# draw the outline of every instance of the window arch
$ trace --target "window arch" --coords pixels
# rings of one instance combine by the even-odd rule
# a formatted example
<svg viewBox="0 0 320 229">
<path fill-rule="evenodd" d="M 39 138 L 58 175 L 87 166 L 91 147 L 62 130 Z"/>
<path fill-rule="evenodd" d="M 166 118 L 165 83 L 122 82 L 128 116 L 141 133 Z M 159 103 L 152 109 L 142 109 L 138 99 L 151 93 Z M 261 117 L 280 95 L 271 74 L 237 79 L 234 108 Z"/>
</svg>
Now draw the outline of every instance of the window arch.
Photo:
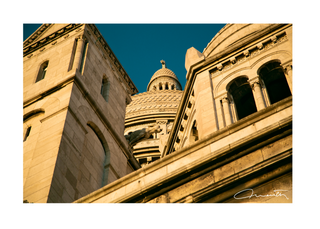
<svg viewBox="0 0 320 229">
<path fill-rule="evenodd" d="M 100 152 L 100 155 L 97 155 L 97 159 L 101 165 L 102 167 L 100 171 L 102 170 L 102 174 L 101 174 L 96 178 L 101 180 L 101 185 L 103 186 L 107 184 L 108 184 L 108 178 L 110 162 L 110 151 L 107 142 L 99 128 L 98 128 L 94 122 L 89 121 L 87 124 L 88 127 L 90 127 L 88 133 L 92 135 L 94 141 L 100 143 L 100 146 L 95 145 L 94 150 L 95 148 L 96 152 Z M 97 170 L 99 170 L 100 169 L 98 167 Z"/>
<path fill-rule="evenodd" d="M 268 93 L 270 104 L 273 104 L 281 100 L 290 96 L 291 96 L 291 92 L 284 73 L 283 69 L 278 61 L 272 61 L 265 64 L 258 70 L 258 74 L 261 79 L 262 79 Z"/>
<path fill-rule="evenodd" d="M 23 142 L 25 142 L 28 138 L 30 136 L 32 127 L 35 125 L 35 126 L 39 125 L 39 115 L 44 114 L 44 109 L 40 108 L 38 109 L 36 109 L 29 112 L 24 115 L 23 116 L 23 121 L 25 126 L 24 131 Z M 35 118 L 37 119 L 34 119 Z"/>
<path fill-rule="evenodd" d="M 106 102 L 108 102 L 109 92 L 110 87 L 110 83 L 108 79 L 104 77 L 102 81 L 101 90 L 101 94 Z"/>
<path fill-rule="evenodd" d="M 232 101 L 233 100 L 238 118 L 238 120 L 239 120 L 253 113 L 257 112 L 257 109 L 253 95 L 251 87 L 248 81 L 248 78 L 244 76 L 241 76 L 231 81 L 227 88 L 228 91 L 231 96 Z"/>
<path fill-rule="evenodd" d="M 46 62 L 42 63 L 39 69 L 38 76 L 37 74 L 36 82 L 37 82 L 45 78 L 47 71 L 49 61 L 44 61 Z"/>
</svg>

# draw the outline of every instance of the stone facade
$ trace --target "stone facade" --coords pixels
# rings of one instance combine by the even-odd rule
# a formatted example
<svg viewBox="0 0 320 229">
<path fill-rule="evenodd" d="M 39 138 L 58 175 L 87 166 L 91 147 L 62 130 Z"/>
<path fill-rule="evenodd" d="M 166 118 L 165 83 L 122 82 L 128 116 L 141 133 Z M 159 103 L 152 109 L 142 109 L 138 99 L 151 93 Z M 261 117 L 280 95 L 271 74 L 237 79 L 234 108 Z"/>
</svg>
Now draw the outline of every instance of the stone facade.
<svg viewBox="0 0 320 229">
<path fill-rule="evenodd" d="M 192 47 L 187 51 L 185 65 L 187 71 L 187 82 L 178 107 L 177 114 L 160 159 L 76 201 L 78 203 L 108 203 L 112 202 L 161 203 L 292 203 L 292 24 L 228 24 L 214 37 L 202 53 Z"/>
<path fill-rule="evenodd" d="M 128 146 L 123 134 L 126 104 L 131 101 L 130 95 L 138 92 L 136 88 L 106 43 L 97 29 L 94 25 L 74 24 L 44 24 L 24 42 L 23 74 L 24 84 L 23 110 L 24 118 L 23 196 L 24 201 L 33 203 L 54 202 L 72 202 L 122 177 L 140 167 L 128 148 Z"/>
</svg>

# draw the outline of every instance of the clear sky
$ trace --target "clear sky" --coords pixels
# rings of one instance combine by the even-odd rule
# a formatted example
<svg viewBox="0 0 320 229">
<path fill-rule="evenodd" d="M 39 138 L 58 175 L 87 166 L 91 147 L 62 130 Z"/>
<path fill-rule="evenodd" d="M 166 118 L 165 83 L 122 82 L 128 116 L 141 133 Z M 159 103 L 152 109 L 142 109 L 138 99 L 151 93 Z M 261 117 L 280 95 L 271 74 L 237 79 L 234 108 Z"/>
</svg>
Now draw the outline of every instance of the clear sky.
<svg viewBox="0 0 320 229">
<path fill-rule="evenodd" d="M 166 66 L 176 74 L 183 88 L 185 87 L 186 81 L 185 56 L 187 49 L 193 47 L 202 52 L 207 45 L 215 35 L 226 24 L 96 24 L 97 27 L 138 89 L 140 93 L 145 92 L 148 84 L 153 74 L 162 66 L 159 60 L 165 60 Z M 24 24 L 23 40 L 29 37 L 41 24 Z"/>
</svg>

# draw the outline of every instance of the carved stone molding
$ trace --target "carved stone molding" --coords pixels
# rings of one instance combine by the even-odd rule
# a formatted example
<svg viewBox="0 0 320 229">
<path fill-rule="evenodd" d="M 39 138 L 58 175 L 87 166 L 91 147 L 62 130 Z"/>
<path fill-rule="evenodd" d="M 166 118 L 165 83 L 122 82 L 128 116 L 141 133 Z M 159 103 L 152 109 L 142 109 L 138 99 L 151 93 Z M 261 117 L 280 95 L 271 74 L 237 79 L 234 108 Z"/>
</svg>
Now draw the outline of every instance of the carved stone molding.
<svg viewBox="0 0 320 229">
<path fill-rule="evenodd" d="M 158 125 L 162 125 L 167 124 L 168 120 L 158 120 L 157 123 Z"/>
<path fill-rule="evenodd" d="M 44 38 L 39 41 L 37 41 L 33 44 L 29 45 L 31 43 L 35 41 L 45 30 L 51 26 L 51 24 L 46 24 L 41 27 L 39 32 L 35 34 L 29 39 L 25 42 L 24 43 L 24 48 L 23 52 L 24 52 L 23 56 L 26 56 L 32 52 L 36 51 L 36 50 L 41 48 L 50 43 L 55 42 L 51 44 L 53 45 L 57 43 L 57 41 L 55 41 L 61 37 L 63 37 L 67 38 L 69 32 L 75 30 L 81 26 L 83 25 L 79 24 L 71 24 L 51 34 Z"/>
<path fill-rule="evenodd" d="M 231 57 L 230 60 L 231 63 L 234 64 L 236 63 L 236 58 L 235 57 Z"/>
<path fill-rule="evenodd" d="M 217 67 L 220 72 L 223 68 L 223 66 L 220 62 L 217 66 Z"/>
<path fill-rule="evenodd" d="M 273 36 L 270 38 L 273 43 L 276 43 L 277 41 L 277 36 L 273 35 L 275 36 Z"/>
<path fill-rule="evenodd" d="M 283 42 L 288 40 L 287 34 L 284 32 L 280 33 L 272 36 L 257 44 L 253 45 L 247 49 L 226 60 L 219 63 L 211 70 L 210 69 L 211 77 L 214 77 L 218 75 L 222 72 L 226 71 L 254 57 L 259 55 L 267 50 L 268 50 L 278 45 Z"/>
<path fill-rule="evenodd" d="M 257 48 L 260 50 L 264 49 L 263 48 L 263 44 L 262 43 L 258 43 L 260 44 L 257 44 Z"/>
</svg>

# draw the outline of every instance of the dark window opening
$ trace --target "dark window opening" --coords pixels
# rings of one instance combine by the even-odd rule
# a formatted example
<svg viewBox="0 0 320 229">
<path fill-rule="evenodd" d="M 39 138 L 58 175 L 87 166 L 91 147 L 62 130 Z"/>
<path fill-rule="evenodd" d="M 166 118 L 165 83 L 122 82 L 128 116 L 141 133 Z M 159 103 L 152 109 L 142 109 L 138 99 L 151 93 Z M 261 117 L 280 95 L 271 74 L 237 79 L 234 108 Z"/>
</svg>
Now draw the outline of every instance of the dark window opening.
<svg viewBox="0 0 320 229">
<path fill-rule="evenodd" d="M 47 61 L 43 63 L 40 67 L 36 81 L 37 82 L 45 78 L 47 71 L 49 61 Z"/>
<path fill-rule="evenodd" d="M 189 142 L 191 143 L 194 142 L 198 140 L 198 134 L 197 125 L 196 121 L 194 121 L 192 126 L 190 134 L 190 138 Z"/>
<path fill-rule="evenodd" d="M 165 86 L 165 90 L 168 90 L 169 88 L 167 83 Z"/>
<path fill-rule="evenodd" d="M 162 90 L 162 85 L 160 83 L 159 90 Z"/>
<path fill-rule="evenodd" d="M 234 80 L 230 85 L 228 90 L 231 95 L 232 95 L 235 105 L 237 111 L 238 117 L 239 120 L 247 116 L 256 112 L 257 112 L 257 110 L 255 102 L 253 95 L 252 90 L 248 82 L 246 77 L 239 77 Z"/>
<path fill-rule="evenodd" d="M 281 100 L 290 96 L 291 96 L 291 92 L 285 76 L 282 67 L 281 67 L 279 62 L 270 62 L 272 63 L 268 63 L 261 68 L 259 72 L 259 75 L 263 81 L 266 87 L 270 101 L 270 104 L 273 104 Z"/>
<path fill-rule="evenodd" d="M 23 142 L 24 140 L 25 142 L 30 134 L 31 130 L 31 126 L 27 128 Z"/>
<path fill-rule="evenodd" d="M 107 102 L 108 102 L 109 86 L 108 80 L 107 79 L 103 79 L 101 87 L 101 94 L 105 100 Z"/>
<path fill-rule="evenodd" d="M 84 46 L 83 53 L 82 51 L 82 56 L 80 68 L 80 73 L 83 74 L 84 63 L 85 61 L 87 50 L 88 46 L 88 42 L 86 42 Z"/>
</svg>

